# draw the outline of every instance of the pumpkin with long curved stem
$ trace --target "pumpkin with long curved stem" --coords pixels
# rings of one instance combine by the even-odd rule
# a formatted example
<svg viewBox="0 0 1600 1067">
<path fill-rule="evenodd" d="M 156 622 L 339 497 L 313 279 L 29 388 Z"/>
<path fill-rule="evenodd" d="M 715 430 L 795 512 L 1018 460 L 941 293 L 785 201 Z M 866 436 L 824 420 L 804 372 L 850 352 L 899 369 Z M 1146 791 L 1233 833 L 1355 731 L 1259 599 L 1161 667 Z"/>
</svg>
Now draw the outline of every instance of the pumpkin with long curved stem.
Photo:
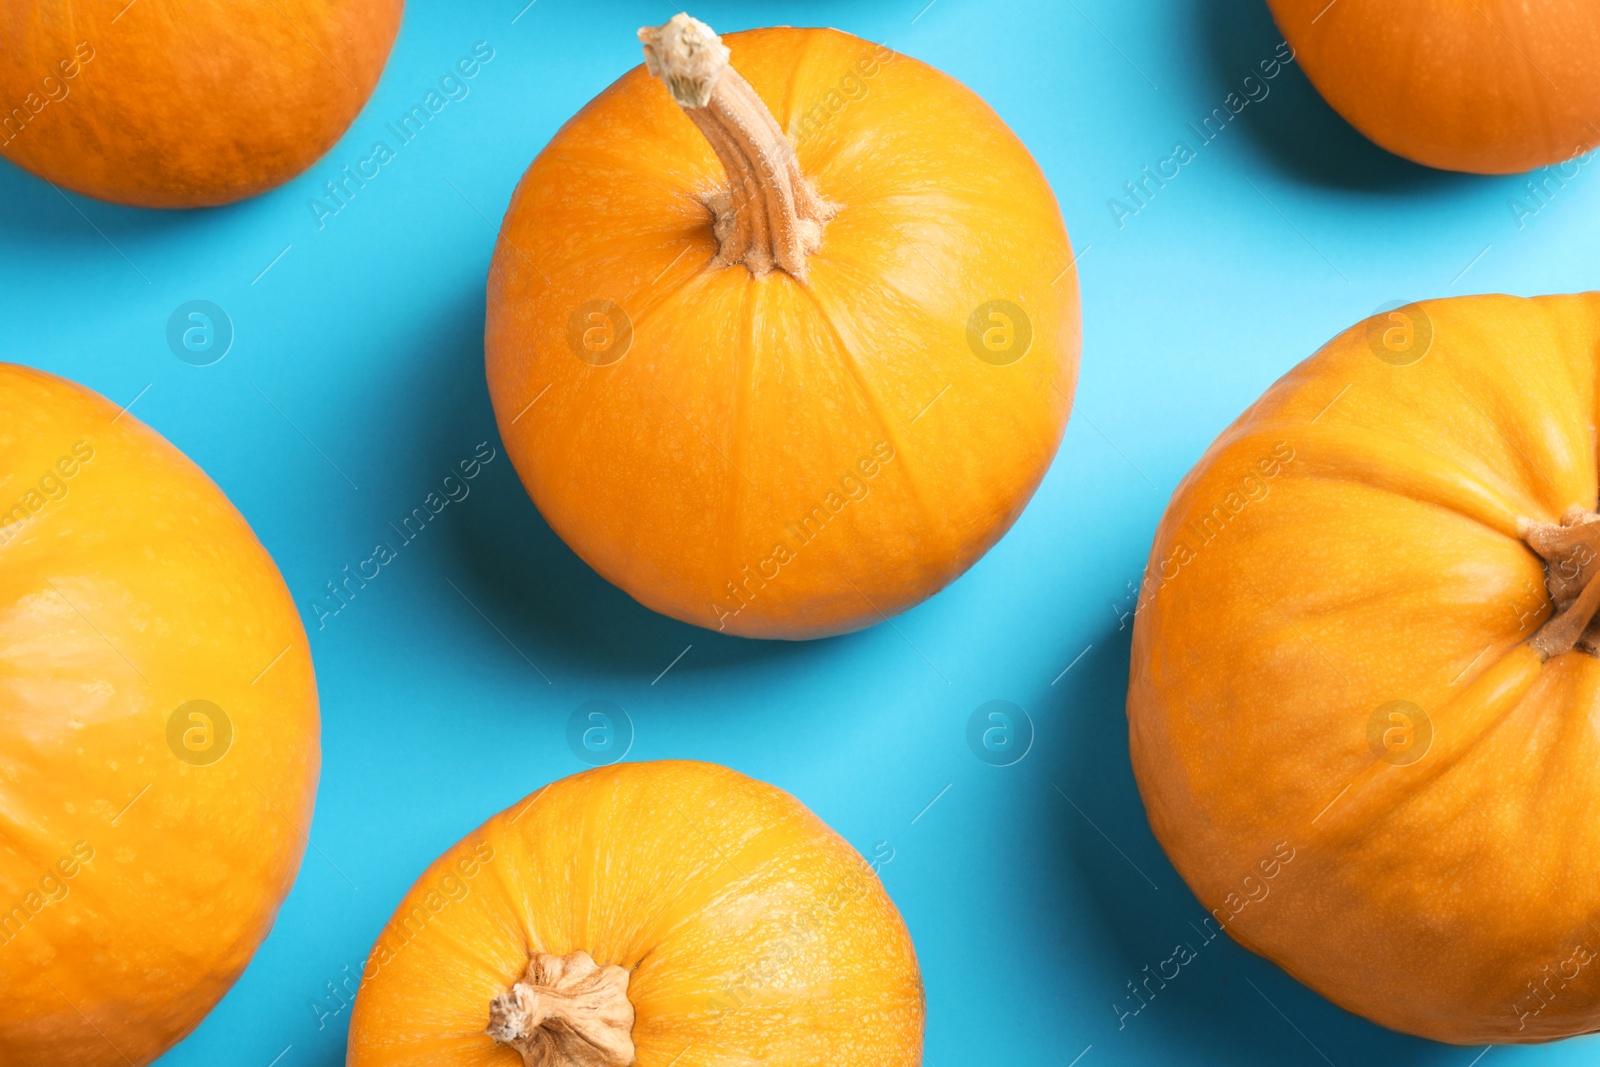
<svg viewBox="0 0 1600 1067">
<path fill-rule="evenodd" d="M 0 0 L 0 155 L 59 186 L 110 201 L 146 207 L 181 208 L 222 204 L 257 194 L 293 178 L 324 154 L 347 129 L 376 86 L 399 27 L 404 0 L 270 0 L 260 3 L 186 0 Z"/>
<path fill-rule="evenodd" d="M 1570 0 L 1419 0 L 1398 3 L 1373 0 L 1268 0 L 1273 16 L 1305 72 L 1324 98 L 1350 123 L 1382 147 L 1414 161 L 1439 168 L 1480 173 L 1515 173 L 1568 160 L 1600 145 L 1600 7 Z"/>
<path fill-rule="evenodd" d="M 521 1062 L 529 1067 L 816 1067 L 912 1067 L 920 1063 L 924 1012 L 919 971 L 910 938 L 870 864 L 787 793 L 711 763 L 666 761 L 601 767 L 555 782 L 497 815 L 442 855 L 407 893 L 365 962 L 351 1025 L 347 1062 L 353 1067 L 463 1067 Z"/>
<path fill-rule="evenodd" d="M 309 827 L 319 764 L 317 696 L 306 636 L 282 578 L 246 523 L 214 484 L 179 452 L 125 411 L 82 387 L 37 371 L 0 363 L 0 990 L 0 1062 L 10 1067 L 119 1067 L 148 1064 L 193 1028 L 238 978 L 266 933 L 296 874 Z"/>
<path fill-rule="evenodd" d="M 1010 527 L 1043 477 L 1064 430 L 1076 377 L 1079 336 L 1077 281 L 1061 213 L 1038 165 L 993 112 L 966 88 L 921 63 L 835 30 L 773 28 L 720 37 L 682 15 L 642 35 L 648 63 L 615 82 L 557 134 L 525 173 L 504 221 L 489 280 L 486 349 L 491 398 L 509 455 L 545 519 L 579 556 L 646 606 L 700 626 L 753 637 L 808 638 L 859 629 L 915 605 L 960 575 Z"/>
<path fill-rule="evenodd" d="M 1600 860 L 1588 846 L 1600 830 L 1600 475 L 1595 426 L 1600 376 L 1600 293 L 1527 300 L 1489 295 L 1408 305 L 1351 328 L 1281 380 L 1220 437 L 1175 493 L 1151 550 L 1134 631 L 1128 710 L 1133 766 L 1152 826 L 1168 855 L 1219 927 L 1345 1008 L 1394 1029 L 1460 1044 L 1541 1041 L 1600 1029 Z"/>
</svg>

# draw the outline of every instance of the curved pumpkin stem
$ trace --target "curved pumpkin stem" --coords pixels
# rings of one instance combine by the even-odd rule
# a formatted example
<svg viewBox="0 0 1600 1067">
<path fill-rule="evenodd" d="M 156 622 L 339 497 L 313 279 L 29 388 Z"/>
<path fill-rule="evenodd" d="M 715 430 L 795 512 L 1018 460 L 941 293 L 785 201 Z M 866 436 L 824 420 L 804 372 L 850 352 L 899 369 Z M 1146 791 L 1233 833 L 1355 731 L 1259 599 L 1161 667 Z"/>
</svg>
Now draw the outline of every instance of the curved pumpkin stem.
<svg viewBox="0 0 1600 1067">
<path fill-rule="evenodd" d="M 638 30 L 649 72 L 662 82 L 710 144 L 729 178 L 730 187 L 709 197 L 721 266 L 741 263 L 759 278 L 778 268 L 803 279 L 807 256 L 820 248 L 823 225 L 838 209 L 823 199 L 801 172 L 794 150 L 773 115 L 747 81 L 729 65 L 729 50 L 708 25 L 681 13 L 662 26 Z"/>
<path fill-rule="evenodd" d="M 599 967 L 587 952 L 580 950 L 561 957 L 540 952 L 530 960 L 523 980 L 491 1001 L 489 1035 L 521 1054 L 525 1067 L 628 1067 L 634 1060 L 635 1049 L 630 1036 L 636 1013 L 626 994 L 630 973 L 618 966 Z"/>
<path fill-rule="evenodd" d="M 1527 523 L 1523 539 L 1546 562 L 1546 585 L 1558 612 L 1530 639 L 1530 646 L 1545 660 L 1577 647 L 1593 654 L 1600 650 L 1600 621 L 1595 617 L 1600 609 L 1600 515 L 1575 505 L 1563 515 L 1561 523 Z"/>
</svg>

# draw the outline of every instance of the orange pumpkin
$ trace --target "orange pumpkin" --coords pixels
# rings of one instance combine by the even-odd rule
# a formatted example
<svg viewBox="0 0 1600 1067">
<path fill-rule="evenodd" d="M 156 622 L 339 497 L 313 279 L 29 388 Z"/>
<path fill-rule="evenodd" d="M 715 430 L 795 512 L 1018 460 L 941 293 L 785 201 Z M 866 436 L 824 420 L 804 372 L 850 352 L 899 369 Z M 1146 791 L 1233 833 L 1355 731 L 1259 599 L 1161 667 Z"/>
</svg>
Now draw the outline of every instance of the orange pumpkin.
<svg viewBox="0 0 1600 1067">
<path fill-rule="evenodd" d="M 1392 1028 L 1456 1044 L 1541 1041 L 1600 1029 L 1600 859 L 1586 845 L 1600 829 L 1600 623 L 1590 623 L 1600 596 L 1596 420 L 1600 356 L 1600 293 L 1529 300 L 1488 295 L 1414 304 L 1354 326 L 1277 383 L 1220 437 L 1180 486 L 1155 537 L 1135 626 L 1128 707 L 1133 768 L 1156 835 L 1217 926 L 1345 1008 Z"/>
<path fill-rule="evenodd" d="M 1514 173 L 1567 160 L 1600 144 L 1600 7 L 1570 0 L 1410 0 L 1404 3 L 1369 0 L 1268 0 L 1273 16 L 1308 77 L 1331 106 L 1361 132 L 1386 149 L 1422 164 L 1445 169 L 1489 174 Z"/>
<path fill-rule="evenodd" d="M 684 16 L 642 34 L 650 64 L 627 73 L 560 130 L 525 173 L 504 221 L 488 284 L 487 373 L 499 428 L 522 480 L 551 527 L 596 571 L 654 610 L 709 628 L 755 637 L 808 638 L 854 630 L 911 607 L 956 578 L 1009 529 L 1043 476 L 1062 436 L 1076 379 L 1079 327 L 1076 275 L 1061 214 L 1042 172 L 1019 141 L 977 96 L 938 70 L 835 30 L 774 28 L 729 35 L 726 45 L 704 25 Z"/>
<path fill-rule="evenodd" d="M 222 204 L 258 194 L 296 176 L 324 154 L 346 130 L 376 86 L 398 29 L 404 0 L 270 0 L 251 4 L 212 0 L 0 0 L 0 155 L 54 184 L 105 200 L 146 207 L 179 208 Z"/>
<path fill-rule="evenodd" d="M 148 1064 L 191 1030 L 234 983 L 267 933 L 297 871 L 309 826 L 319 765 L 317 697 L 307 641 L 293 603 L 271 559 L 219 489 L 175 448 L 99 394 L 38 371 L 0 363 L 0 950 L 0 1062 L 12 1067 L 119 1067 Z"/>
<path fill-rule="evenodd" d="M 920 1063 L 924 1013 L 920 975 L 911 941 L 896 910 L 865 860 L 789 794 L 725 768 L 700 762 L 666 761 L 601 767 L 552 783 L 497 815 L 441 856 L 407 893 L 366 961 L 351 1023 L 347 1062 L 353 1067 L 485 1067 L 521 1063 L 543 1067 L 816 1067 L 906 1067 Z"/>
</svg>

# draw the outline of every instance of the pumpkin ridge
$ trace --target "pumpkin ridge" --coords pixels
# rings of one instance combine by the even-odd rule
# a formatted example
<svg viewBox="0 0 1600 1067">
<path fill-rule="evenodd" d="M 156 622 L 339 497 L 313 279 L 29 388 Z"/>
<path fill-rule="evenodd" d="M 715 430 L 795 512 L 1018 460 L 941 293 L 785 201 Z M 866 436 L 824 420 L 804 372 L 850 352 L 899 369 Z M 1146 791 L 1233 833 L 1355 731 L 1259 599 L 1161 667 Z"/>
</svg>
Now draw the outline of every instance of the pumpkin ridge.
<svg viewBox="0 0 1600 1067">
<path fill-rule="evenodd" d="M 581 818 L 573 828 L 572 869 L 571 876 L 578 891 L 571 893 L 569 920 L 573 943 L 568 949 L 594 944 L 593 918 L 596 888 L 601 880 L 600 875 L 607 867 L 606 843 L 598 831 L 597 825 L 619 807 L 618 791 L 615 785 L 615 774 L 608 769 L 593 772 L 596 776 L 611 779 L 611 787 L 605 795 L 605 803 L 583 806 Z"/>
<path fill-rule="evenodd" d="M 1537 510 L 1537 500 L 1514 501 L 1501 490 L 1515 488 L 1508 484 L 1494 485 L 1448 456 L 1383 431 L 1348 425 L 1324 430 L 1312 430 L 1306 425 L 1286 421 L 1262 425 L 1227 441 L 1230 448 L 1245 442 L 1273 437 L 1295 444 L 1297 461 L 1304 459 L 1307 464 L 1299 476 L 1323 481 L 1359 484 L 1377 491 L 1427 502 L 1521 542 L 1517 527 L 1518 517 Z M 1473 502 L 1483 509 L 1480 513 L 1470 509 Z M 1348 469 L 1352 461 L 1361 464 L 1355 470 Z"/>
<path fill-rule="evenodd" d="M 896 296 L 909 308 L 914 309 L 921 317 L 923 323 L 933 326 L 938 325 L 938 321 L 927 310 L 923 302 L 907 292 L 888 276 L 874 276 L 863 270 L 849 256 L 829 255 L 825 250 L 816 255 L 817 262 L 825 262 L 837 273 L 850 275 L 851 284 L 863 287 L 875 286 Z M 840 213 L 840 219 L 846 218 L 847 208 Z M 831 313 L 824 310 L 829 319 L 830 327 L 832 323 Z M 821 300 L 821 295 L 818 291 L 816 299 Z"/>
<path fill-rule="evenodd" d="M 561 271 L 582 281 L 597 276 L 605 276 L 612 265 L 630 257 L 651 257 L 664 245 L 698 243 L 709 230 L 704 218 L 670 228 L 611 238 L 599 254 L 579 256 L 558 262 L 542 261 L 542 266 L 532 271 L 532 278 L 543 290 L 547 287 L 537 271 Z M 661 285 L 664 275 L 652 281 L 641 281 L 631 294 L 620 294 L 619 304 L 635 299 L 642 292 L 652 295 L 652 300 L 635 313 L 633 304 L 628 304 L 629 315 L 636 328 L 641 318 L 653 311 L 664 301 L 676 295 L 689 283 L 706 272 L 702 269 L 688 272 L 685 276 Z M 531 256 L 524 258 L 523 245 L 511 244 L 519 263 L 534 263 Z M 682 194 L 684 199 L 693 199 L 692 194 Z M 544 299 L 546 294 L 541 291 L 536 299 Z"/>
<path fill-rule="evenodd" d="M 1301 435 L 1310 432 L 1307 416 L 1329 416 L 1323 426 L 1343 427 L 1405 451 L 1407 466 L 1423 455 L 1433 467 L 1442 464 L 1457 471 L 1467 481 L 1505 500 L 1507 519 L 1537 514 L 1554 518 L 1572 501 L 1564 499 L 1554 503 L 1524 486 L 1553 489 L 1547 469 L 1562 458 L 1548 455 L 1544 463 L 1534 462 L 1505 424 L 1516 420 L 1490 395 L 1485 403 L 1468 396 L 1455 381 L 1457 367 L 1435 372 L 1453 387 L 1462 400 L 1461 413 L 1474 420 L 1484 432 L 1478 436 L 1502 442 L 1513 458 L 1510 467 L 1497 456 L 1477 449 L 1451 454 L 1384 429 L 1353 421 L 1348 402 L 1337 401 L 1341 383 L 1367 385 L 1371 376 L 1366 348 L 1355 349 L 1350 343 L 1368 323 L 1342 331 L 1314 354 L 1289 371 L 1219 435 L 1207 456 L 1242 434 L 1253 433 L 1267 425 L 1283 427 L 1282 433 Z M 1581 295 L 1526 299 L 1498 296 L 1473 298 L 1508 306 L 1529 323 L 1536 321 L 1549 332 L 1537 342 L 1594 349 L 1592 324 L 1569 321 L 1568 310 Z M 1469 333 L 1455 344 L 1469 358 L 1475 349 L 1504 350 L 1479 320 L 1458 318 L 1449 300 L 1419 301 L 1420 308 L 1453 327 Z M 1471 358 L 1471 368 L 1500 371 L 1512 364 L 1510 356 L 1481 357 Z M 1333 383 L 1324 400 L 1312 400 L 1309 395 L 1319 382 Z M 1572 380 L 1571 388 L 1594 393 L 1593 381 Z M 1512 522 L 1506 522 L 1503 531 L 1521 540 Z M 1468 467 L 1459 456 L 1469 457 L 1475 463 Z M 1584 460 L 1584 469 L 1593 468 L 1593 460 Z M 1507 471 L 1514 471 L 1519 477 L 1507 478 Z"/>
<path fill-rule="evenodd" d="M 1464 484 L 1489 491 L 1471 472 L 1451 471 L 1452 464 L 1435 453 L 1381 433 L 1356 427 L 1350 435 L 1385 442 L 1393 453 L 1403 448 L 1406 452 L 1399 463 L 1388 459 L 1357 471 L 1348 469 L 1352 453 L 1338 448 L 1339 439 L 1350 430 L 1323 430 L 1319 436 L 1336 452 L 1333 461 L 1318 455 L 1315 446 L 1306 446 L 1304 435 L 1297 433 L 1293 423 L 1281 422 L 1248 427 L 1248 432 L 1223 435 L 1213 447 L 1212 454 L 1197 470 L 1235 449 L 1244 449 L 1252 441 L 1270 442 L 1274 437 L 1287 437 L 1302 445 L 1295 458 L 1311 467 L 1307 473 L 1304 467 L 1298 477 L 1320 482 L 1343 482 L 1376 493 L 1434 507 L 1506 537 L 1549 564 L 1554 563 L 1556 550 L 1535 549 L 1526 533 L 1509 534 L 1484 515 L 1474 514 L 1462 506 L 1466 501 L 1448 499 L 1452 489 Z M 1425 456 L 1438 462 L 1440 478 L 1454 472 L 1466 475 L 1446 485 L 1431 480 L 1426 488 L 1417 483 L 1403 484 L 1384 477 L 1373 479 L 1370 474 L 1386 475 L 1398 470 L 1414 473 L 1423 469 L 1416 457 Z M 1568 649 L 1570 642 L 1558 648 L 1549 643 L 1556 639 L 1547 633 L 1542 644 L 1537 634 L 1529 639 L 1544 660 Z M 1482 675 L 1518 641 L 1512 641 L 1490 662 L 1474 669 L 1473 679 Z M 1550 530 L 1555 525 L 1518 519 L 1519 526 Z M 1363 601 L 1341 600 L 1334 611 L 1341 614 Z M 1555 622 L 1556 611 L 1543 623 L 1547 629 Z M 1191 505 L 1177 514 L 1194 515 L 1195 506 Z M 1403 595 L 1400 589 L 1376 596 Z M 1506 515 L 1517 515 L 1517 510 L 1507 505 Z M 1596 581 L 1596 594 L 1600 597 L 1600 581 Z M 1320 470 L 1315 463 L 1318 458 L 1324 461 Z"/>
<path fill-rule="evenodd" d="M 1518 473 L 1532 476 L 1524 480 L 1531 486 L 1536 479 L 1555 494 L 1561 492 L 1542 464 L 1537 463 L 1526 453 L 1518 442 L 1515 433 L 1508 431 L 1506 412 L 1496 403 L 1493 411 L 1485 410 L 1461 387 L 1455 367 L 1451 363 L 1449 371 L 1440 373 L 1472 412 L 1481 418 L 1493 432 L 1494 436 L 1503 441 L 1521 462 L 1523 469 Z M 1453 327 L 1465 329 L 1472 336 L 1462 347 L 1481 351 L 1486 348 L 1492 351 L 1495 346 L 1487 327 L 1480 322 L 1453 318 L 1451 322 Z M 1558 514 L 1570 502 L 1556 501 L 1549 510 Z M 1494 464 L 1487 456 L 1475 455 L 1487 467 L 1493 470 Z M 1502 386 L 1498 396 L 1492 393 L 1489 399 L 1498 401 L 1505 391 Z M 1482 371 L 1481 365 L 1471 368 Z"/>
<path fill-rule="evenodd" d="M 822 38 L 822 34 L 805 34 L 801 36 L 799 49 L 789 61 L 783 97 L 780 107 L 771 109 L 788 141 L 798 154 L 798 147 L 789 131 L 794 121 L 795 93 L 805 71 L 807 62 L 811 59 L 816 46 Z"/>
<path fill-rule="evenodd" d="M 630 312 L 629 316 L 636 340 L 644 323 L 663 307 L 675 300 L 686 299 L 686 291 L 696 283 L 704 284 L 713 267 L 709 260 L 681 278 L 671 282 L 658 290 L 654 288 L 659 282 L 648 284 L 644 289 L 649 295 L 643 299 L 637 313 Z M 639 299 L 637 291 L 629 300 Z M 693 235 L 698 236 L 702 231 L 695 230 Z M 599 377 L 591 374 L 590 379 Z"/>
<path fill-rule="evenodd" d="M 1518 24 L 1527 13 L 1525 4 L 1501 6 L 1492 16 L 1479 8 L 1479 13 L 1490 24 L 1501 41 L 1513 48 L 1518 57 L 1515 66 L 1521 77 L 1520 93 L 1536 101 L 1529 118 L 1539 133 L 1537 140 L 1545 147 L 1546 152 L 1561 153 L 1575 146 L 1557 145 L 1552 122 L 1555 117 L 1551 107 L 1553 101 L 1545 98 L 1541 90 L 1545 85 L 1559 93 L 1562 87 L 1519 46 L 1513 43 L 1518 36 L 1528 39 L 1523 25 L 1501 26 L 1500 20 Z M 1592 121 L 1587 123 L 1593 129 Z"/>
<path fill-rule="evenodd" d="M 429 922 L 406 947 L 426 939 L 431 952 L 463 965 L 465 969 L 492 970 L 499 962 L 482 949 L 469 944 L 471 937 L 464 927 L 449 923 Z M 536 948 L 529 955 L 537 954 Z"/>
<path fill-rule="evenodd" d="M 641 156 L 626 154 L 623 150 L 597 146 L 580 141 L 566 142 L 552 141 L 549 154 L 542 163 L 549 166 L 583 164 L 609 169 L 628 176 L 628 180 L 640 188 L 654 188 L 680 194 L 692 183 L 683 171 L 675 170 L 654 171 L 641 168 Z M 713 170 L 703 177 L 714 182 L 716 178 L 714 158 Z"/>
<path fill-rule="evenodd" d="M 563 414 L 567 408 L 576 408 L 579 401 L 586 392 L 603 387 L 602 374 L 592 372 L 558 383 L 554 377 L 548 380 L 548 385 L 569 384 L 574 397 L 567 400 L 560 416 L 549 420 L 552 430 L 547 447 L 551 453 L 550 469 L 573 469 L 572 459 L 580 447 L 578 440 L 581 421 Z M 693 286 L 704 283 L 708 275 L 697 269 L 670 283 L 636 315 L 630 316 L 637 344 L 643 324 L 657 311 L 681 296 Z M 589 567 L 600 570 L 581 538 L 573 537 L 559 525 L 559 517 L 540 510 L 555 535 Z M 518 402 L 519 409 L 540 392 L 530 382 Z M 665 394 L 650 378 L 646 384 L 664 398 Z M 669 408 L 674 403 L 668 398 Z"/>
<path fill-rule="evenodd" d="M 510 863 L 490 863 L 499 892 L 499 897 L 510 904 L 509 913 L 522 936 L 524 953 L 530 960 L 539 950 L 539 946 L 535 943 L 526 893 L 521 885 L 514 885 L 510 877 Z M 510 844 L 515 839 L 514 820 L 519 820 L 535 809 L 550 787 L 548 783 L 534 794 L 531 800 L 520 801 L 496 814 L 484 826 L 482 835 L 499 856 L 512 855 Z M 514 807 L 517 814 L 511 814 Z"/>
<path fill-rule="evenodd" d="M 819 182 L 826 171 L 833 166 L 840 153 L 851 146 L 851 137 L 840 137 L 828 142 L 821 143 L 814 137 L 796 141 L 791 135 L 790 140 L 798 156 L 803 153 L 806 172 Z M 787 136 L 790 130 L 795 121 L 794 107 L 790 108 L 782 124 Z M 851 36 L 832 29 L 827 29 L 808 36 L 820 37 L 826 35 L 832 40 L 835 35 L 847 38 Z M 892 61 L 898 55 L 880 46 L 874 46 L 875 51 L 860 50 L 863 56 L 889 52 Z M 840 129 L 847 128 L 850 120 L 846 118 Z M 872 43 L 860 40 L 861 45 Z M 831 85 L 827 91 L 836 91 Z M 810 55 L 810 42 L 806 55 Z M 826 123 L 816 129 L 826 128 Z M 848 66 L 841 62 L 841 68 Z"/>
<path fill-rule="evenodd" d="M 1358 770 L 1344 789 L 1324 810 L 1306 824 L 1302 833 L 1308 844 L 1339 854 L 1358 849 L 1361 841 L 1385 828 L 1385 817 L 1437 785 L 1518 708 L 1545 667 L 1526 642 L 1515 642 L 1498 654 L 1492 662 L 1434 712 L 1435 735 L 1427 758 L 1408 765 L 1393 765 L 1375 755 Z M 1467 713 L 1466 732 L 1452 738 L 1449 727 L 1461 725 L 1451 710 Z"/>
<path fill-rule="evenodd" d="M 757 346 L 754 342 L 756 309 L 762 290 L 753 278 L 740 288 L 740 329 L 730 349 L 737 362 L 731 387 L 733 424 L 730 432 L 728 465 L 733 468 L 734 477 L 728 480 L 729 489 L 724 493 L 725 519 L 718 525 L 722 535 L 722 562 L 723 574 L 739 575 L 748 526 L 745 502 L 746 493 L 756 488 L 744 472 L 749 466 L 751 444 L 749 426 L 754 399 L 752 395 Z M 716 618 L 715 607 L 711 617 Z"/>
<path fill-rule="evenodd" d="M 751 836 L 741 845 L 737 855 L 723 859 L 716 867 L 706 870 L 695 885 L 684 887 L 682 894 L 663 915 L 675 915 L 662 927 L 654 940 L 651 951 L 657 950 L 688 924 L 702 918 L 703 913 L 734 892 L 743 884 L 756 877 L 762 868 L 781 855 L 783 850 L 776 846 L 791 847 L 800 840 L 803 824 L 796 820 L 787 820 L 770 826 Z M 749 860 L 753 852 L 759 861 L 740 865 L 739 860 Z"/>
<path fill-rule="evenodd" d="M 0 846 L 4 846 L 4 851 L 26 862 L 27 866 L 47 870 L 55 858 L 50 849 L 38 847 L 44 843 L 43 834 L 26 832 L 18 819 L 11 812 L 0 811 Z M 8 799 L 0 789 L 0 800 Z"/>
<path fill-rule="evenodd" d="M 799 286 L 817 311 L 820 322 L 825 326 L 838 354 L 840 363 L 861 395 L 868 412 L 893 450 L 897 460 L 901 460 L 900 474 L 921 518 L 924 530 L 932 532 L 931 512 L 919 487 L 914 465 L 886 414 L 881 400 L 868 383 L 857 359 L 816 291 L 809 285 Z"/>
</svg>

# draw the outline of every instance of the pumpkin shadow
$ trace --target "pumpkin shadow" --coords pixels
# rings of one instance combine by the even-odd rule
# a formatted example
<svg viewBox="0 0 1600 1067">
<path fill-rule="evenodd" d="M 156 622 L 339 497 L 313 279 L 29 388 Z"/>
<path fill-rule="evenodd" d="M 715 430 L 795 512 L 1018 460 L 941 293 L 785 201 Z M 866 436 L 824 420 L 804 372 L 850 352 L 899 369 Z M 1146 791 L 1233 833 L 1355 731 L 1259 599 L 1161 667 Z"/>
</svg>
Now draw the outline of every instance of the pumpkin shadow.
<svg viewBox="0 0 1600 1067">
<path fill-rule="evenodd" d="M 272 195 L 273 191 L 237 203 L 205 208 L 179 209 L 138 208 L 101 200 L 58 186 L 6 160 L 0 158 L 0 235 L 13 236 L 70 248 L 101 249 L 109 242 L 115 247 L 122 239 L 137 240 L 148 235 L 181 244 L 191 232 L 216 227 L 220 216 L 250 210 L 251 206 Z"/>
<path fill-rule="evenodd" d="M 1063 854 L 1050 861 L 1076 884 L 1092 912 L 1096 936 L 1074 945 L 1079 969 L 1087 965 L 1104 978 L 1106 1007 L 1094 1031 L 1083 1036 L 1116 1057 L 1115 1062 L 1139 1063 L 1166 1060 L 1183 1048 L 1202 1048 L 1219 1062 L 1265 1067 L 1290 1062 L 1432 1064 L 1460 1058 L 1459 1049 L 1388 1031 L 1338 1007 L 1204 923 L 1209 915 L 1168 861 L 1148 824 L 1131 767 L 1125 707 L 1132 627 L 1102 633 L 1080 663 L 1061 679 L 1051 714 L 1065 727 L 1043 753 L 1055 775 L 1057 809 L 1044 816 L 1059 825 Z M 1172 970 L 1175 946 L 1182 943 L 1195 954 L 1164 982 L 1157 970 Z M 1098 948 L 1103 958 L 1089 962 L 1083 956 Z"/>
<path fill-rule="evenodd" d="M 692 673 L 751 661 L 779 659 L 801 654 L 807 642 L 761 641 L 725 635 L 675 620 L 646 608 L 594 571 L 554 533 L 527 495 L 496 435 L 490 439 L 502 456 L 479 478 L 484 500 L 455 526 L 452 571 L 463 577 L 462 590 L 520 646 L 523 637 L 554 654 L 560 662 L 575 663 L 595 674 L 654 677 L 692 644 L 695 655 L 674 666 L 677 672 Z"/>
<path fill-rule="evenodd" d="M 807 654 L 807 647 L 848 640 L 849 636 L 810 642 L 771 641 L 734 637 L 672 619 L 648 609 L 595 572 L 548 525 L 528 495 L 509 460 L 495 422 L 483 368 L 484 296 L 481 288 L 451 311 L 441 336 L 419 333 L 415 343 L 447 352 L 423 368 L 413 387 L 433 398 L 432 407 L 443 414 L 430 429 L 434 444 L 428 449 L 427 470 L 446 471 L 480 441 L 487 440 L 497 455 L 485 466 L 446 531 L 444 569 L 464 597 L 532 659 L 574 665 L 586 673 L 652 679 L 691 644 L 694 654 L 673 665 L 674 672 L 692 673 Z"/>
<path fill-rule="evenodd" d="M 1238 128 L 1257 154 L 1292 179 L 1348 191 L 1435 196 L 1446 190 L 1467 190 L 1479 176 L 1435 169 L 1411 162 L 1378 146 L 1346 121 L 1320 95 L 1298 63 L 1285 63 L 1275 79 L 1264 80 L 1259 63 L 1272 60 L 1283 39 L 1264 0 L 1197 0 L 1195 36 L 1207 44 L 1214 82 L 1209 92 L 1220 108 L 1230 92 L 1246 98 L 1243 79 L 1250 75 L 1267 88 L 1267 95 L 1247 105 L 1228 129 Z"/>
</svg>

